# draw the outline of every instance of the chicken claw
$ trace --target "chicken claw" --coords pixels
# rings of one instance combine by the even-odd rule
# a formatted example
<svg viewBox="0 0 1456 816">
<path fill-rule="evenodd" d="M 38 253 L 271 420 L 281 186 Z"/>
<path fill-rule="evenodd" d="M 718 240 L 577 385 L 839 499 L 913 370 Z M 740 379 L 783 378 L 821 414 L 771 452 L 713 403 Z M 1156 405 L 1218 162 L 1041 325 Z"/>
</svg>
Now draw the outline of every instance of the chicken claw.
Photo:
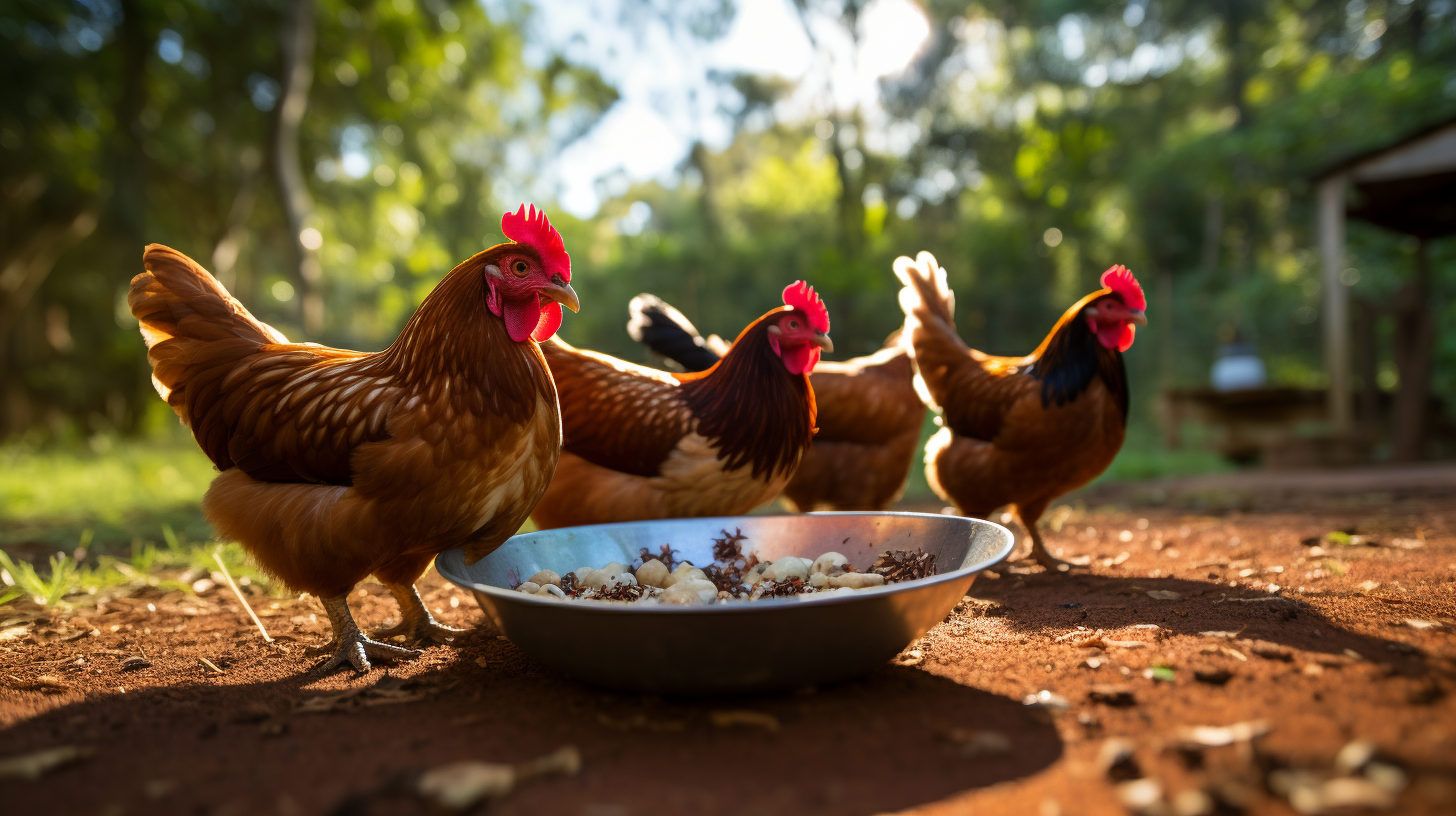
<svg viewBox="0 0 1456 816">
<path fill-rule="evenodd" d="M 1030 556 L 1050 573 L 1067 573 L 1074 570 L 1086 569 L 1091 561 L 1085 557 L 1075 560 L 1064 560 L 1052 555 L 1047 549 L 1034 523 L 1026 526 L 1032 540 L 1032 548 Z"/>
<path fill-rule="evenodd" d="M 309 650 L 315 653 L 326 653 L 333 650 L 333 656 L 321 666 L 320 673 L 327 675 L 347 664 L 360 674 L 371 670 L 370 658 L 392 660 L 412 659 L 421 656 L 421 651 L 392 645 L 369 639 L 360 631 L 347 606 L 347 595 L 323 599 L 324 608 L 329 617 L 335 634 L 330 643 L 318 650 Z"/>
<path fill-rule="evenodd" d="M 406 584 L 389 584 L 388 587 L 398 602 L 401 610 L 401 621 L 396 625 L 373 633 L 374 639 L 381 640 L 403 635 L 406 643 L 413 645 L 434 645 L 448 643 L 466 630 L 440 624 L 432 617 L 414 586 Z"/>
</svg>

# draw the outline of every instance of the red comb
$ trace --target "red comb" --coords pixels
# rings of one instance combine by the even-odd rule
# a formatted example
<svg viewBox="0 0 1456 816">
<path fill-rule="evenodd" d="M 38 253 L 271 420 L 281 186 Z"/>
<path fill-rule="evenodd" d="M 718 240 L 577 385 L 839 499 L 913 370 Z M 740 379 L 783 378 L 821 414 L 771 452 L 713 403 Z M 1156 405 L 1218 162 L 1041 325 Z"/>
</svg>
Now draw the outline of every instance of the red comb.
<svg viewBox="0 0 1456 816">
<path fill-rule="evenodd" d="M 828 333 L 830 325 L 827 309 L 820 297 L 814 292 L 813 288 L 803 281 L 797 281 L 785 288 L 782 295 L 785 305 L 791 308 L 803 311 L 808 316 L 811 326 L 819 332 Z"/>
<path fill-rule="evenodd" d="M 1146 309 L 1146 300 L 1142 288 L 1134 276 L 1125 266 L 1115 265 L 1104 272 L 1101 278 L 1102 285 L 1122 297 L 1124 302 L 1129 309 L 1142 310 Z"/>
<path fill-rule="evenodd" d="M 538 210 L 532 205 L 522 204 L 516 213 L 507 212 L 503 215 L 501 224 L 502 232 L 512 241 L 529 245 L 540 254 L 548 276 L 560 274 L 565 282 L 569 283 L 571 278 L 570 260 L 561 235 L 550 223 L 544 211 Z"/>
</svg>

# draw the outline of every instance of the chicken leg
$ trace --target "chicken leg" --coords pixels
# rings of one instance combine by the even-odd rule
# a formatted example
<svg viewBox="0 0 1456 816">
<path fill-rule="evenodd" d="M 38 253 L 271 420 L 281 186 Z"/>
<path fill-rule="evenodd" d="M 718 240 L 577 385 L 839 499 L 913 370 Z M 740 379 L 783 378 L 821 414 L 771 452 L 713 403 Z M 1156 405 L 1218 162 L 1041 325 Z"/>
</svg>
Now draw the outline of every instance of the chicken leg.
<svg viewBox="0 0 1456 816">
<path fill-rule="evenodd" d="M 1018 519 L 1029 534 L 1032 541 L 1031 557 L 1049 572 L 1066 572 L 1087 566 L 1087 561 L 1067 561 L 1056 557 L 1049 552 L 1037 528 L 1037 524 L 1048 503 L 1044 500 L 1027 505 L 1015 505 L 1014 508 Z"/>
<path fill-rule="evenodd" d="M 421 655 L 420 651 L 396 646 L 371 640 L 362 633 L 354 620 L 347 604 L 347 594 L 322 599 L 323 606 L 330 621 L 334 635 L 328 644 L 310 652 L 321 655 L 333 650 L 333 655 L 321 668 L 322 674 L 329 674 L 347 663 L 361 674 L 371 669 L 370 658 L 393 660 L 412 659 Z"/>
<path fill-rule="evenodd" d="M 375 638 L 381 640 L 401 635 L 409 645 L 440 644 L 446 643 L 466 630 L 443 625 L 436 621 L 429 612 L 413 584 L 407 583 L 402 584 L 386 583 L 387 587 L 397 600 L 401 613 L 401 621 L 396 625 L 374 633 Z"/>
</svg>

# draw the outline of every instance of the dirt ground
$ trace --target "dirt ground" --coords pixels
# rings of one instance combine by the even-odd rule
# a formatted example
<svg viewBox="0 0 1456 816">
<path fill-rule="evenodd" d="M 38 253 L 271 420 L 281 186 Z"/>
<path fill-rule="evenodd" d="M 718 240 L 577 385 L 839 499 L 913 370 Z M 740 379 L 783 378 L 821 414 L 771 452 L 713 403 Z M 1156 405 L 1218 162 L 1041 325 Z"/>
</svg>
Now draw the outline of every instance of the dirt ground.
<svg viewBox="0 0 1456 816">
<path fill-rule="evenodd" d="M 325 626 L 317 600 L 250 599 L 276 641 L 266 645 L 225 587 L 194 594 L 148 590 L 57 617 L 18 602 L 0 609 L 0 759 L 71 746 L 79 756 L 33 780 L 0 777 L 0 800 L 12 814 L 377 814 L 441 812 L 417 793 L 422 771 L 464 760 L 520 764 L 568 745 L 580 752 L 580 773 L 531 780 L 477 810 L 497 814 L 867 814 L 907 810 L 919 813 L 1114 814 L 1456 813 L 1456 492 L 1409 489 L 1281 498 L 1264 488 L 1240 499 L 1199 497 L 1158 506 L 1049 513 L 1048 542 L 1066 556 L 1092 556 L 1090 572 L 1065 577 L 1026 567 L 979 578 L 956 611 L 890 664 L 861 680 L 772 698 L 673 700 L 602 692 L 553 675 L 487 629 L 473 600 L 430 573 L 424 597 L 446 623 L 472 627 L 456 646 L 429 649 L 422 659 L 359 676 L 311 677 L 305 647 L 322 642 Z M 384 589 L 370 583 L 352 599 L 361 624 L 379 626 L 396 614 Z"/>
</svg>

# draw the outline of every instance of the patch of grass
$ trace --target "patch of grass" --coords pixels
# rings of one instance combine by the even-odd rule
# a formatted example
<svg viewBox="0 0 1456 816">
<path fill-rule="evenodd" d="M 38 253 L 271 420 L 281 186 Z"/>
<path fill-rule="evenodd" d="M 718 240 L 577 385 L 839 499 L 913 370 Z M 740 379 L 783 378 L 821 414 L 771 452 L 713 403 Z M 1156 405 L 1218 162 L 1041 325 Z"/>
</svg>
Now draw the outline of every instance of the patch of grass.
<svg viewBox="0 0 1456 816">
<path fill-rule="evenodd" d="M 0 547 L 31 545 L 70 549 L 86 529 L 92 531 L 94 549 L 106 551 L 124 547 L 137 537 L 160 538 L 167 527 L 195 540 L 211 535 L 200 509 L 200 500 L 216 471 L 189 436 L 177 436 L 150 440 L 119 440 L 98 436 L 87 445 L 58 448 L 17 443 L 0 446 Z"/>
<path fill-rule="evenodd" d="M 104 554 L 95 557 L 83 556 L 79 561 L 63 552 L 52 553 L 48 560 L 49 571 L 42 576 L 42 568 L 0 548 L 0 605 L 24 598 L 41 607 L 71 607 L 84 604 L 87 598 L 104 592 L 146 587 L 191 592 L 191 581 L 216 572 L 215 552 L 219 552 L 229 573 L 241 583 L 262 585 L 277 597 L 289 594 L 282 584 L 273 581 L 253 564 L 240 545 L 211 542 L 189 542 L 179 537 L 169 528 L 164 528 L 165 540 L 161 542 L 134 540 L 127 557 Z M 84 533 L 75 552 L 84 555 L 91 540 Z"/>
<path fill-rule="evenodd" d="M 1237 468 L 1213 451 L 1196 444 L 1186 444 L 1178 450 L 1169 450 L 1164 444 L 1158 429 L 1147 424 L 1129 425 L 1123 447 L 1111 465 L 1092 483 L 1132 481 L 1139 481 L 1231 471 Z"/>
</svg>

